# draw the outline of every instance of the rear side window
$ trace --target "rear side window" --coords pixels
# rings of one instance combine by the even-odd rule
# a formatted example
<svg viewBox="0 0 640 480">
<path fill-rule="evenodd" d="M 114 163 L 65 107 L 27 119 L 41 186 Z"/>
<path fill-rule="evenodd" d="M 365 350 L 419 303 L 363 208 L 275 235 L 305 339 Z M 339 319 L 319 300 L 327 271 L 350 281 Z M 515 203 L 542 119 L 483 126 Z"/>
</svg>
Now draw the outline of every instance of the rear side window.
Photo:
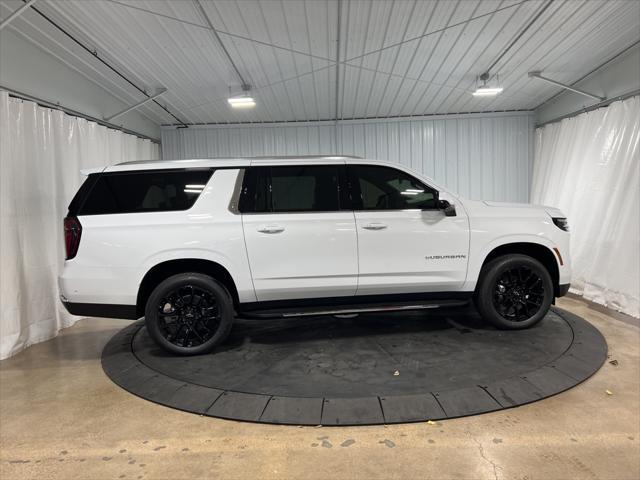
<svg viewBox="0 0 640 480">
<path fill-rule="evenodd" d="M 205 187 L 212 174 L 212 169 L 182 170 L 178 171 L 164 170 L 141 172 L 106 173 L 98 176 L 95 180 L 92 187 L 81 206 L 77 206 L 79 215 L 90 215 L 188 210 L 193 205 Z"/>
<path fill-rule="evenodd" d="M 271 212 L 275 213 L 296 212 L 323 212 L 338 211 L 346 207 L 348 200 L 344 186 L 346 173 L 343 165 L 299 165 L 295 166 L 251 167 L 246 174 L 240 205 L 240 211 L 245 213 L 249 212 L 260 213 Z"/>
</svg>

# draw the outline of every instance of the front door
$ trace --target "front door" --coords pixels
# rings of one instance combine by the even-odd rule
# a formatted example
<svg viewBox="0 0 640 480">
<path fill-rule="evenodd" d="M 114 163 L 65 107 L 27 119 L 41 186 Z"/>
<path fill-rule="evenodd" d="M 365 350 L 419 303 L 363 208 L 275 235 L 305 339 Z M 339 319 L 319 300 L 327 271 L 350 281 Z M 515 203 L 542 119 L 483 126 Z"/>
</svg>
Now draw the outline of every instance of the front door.
<svg viewBox="0 0 640 480">
<path fill-rule="evenodd" d="M 357 295 L 394 294 L 456 291 L 462 287 L 466 277 L 469 236 L 468 221 L 462 209 L 458 209 L 457 216 L 447 217 L 437 204 L 437 191 L 405 172 L 391 167 L 355 164 L 348 166 L 349 178 L 353 191 L 359 254 L 359 275 Z"/>
<path fill-rule="evenodd" d="M 345 177 L 347 173 L 343 162 L 333 164 L 317 165 L 271 165 L 252 166 L 246 171 L 240 203 L 246 245 L 257 301 L 284 300 L 302 298 L 344 296 L 355 295 L 357 283 L 357 242 L 354 215 L 346 200 Z"/>
</svg>

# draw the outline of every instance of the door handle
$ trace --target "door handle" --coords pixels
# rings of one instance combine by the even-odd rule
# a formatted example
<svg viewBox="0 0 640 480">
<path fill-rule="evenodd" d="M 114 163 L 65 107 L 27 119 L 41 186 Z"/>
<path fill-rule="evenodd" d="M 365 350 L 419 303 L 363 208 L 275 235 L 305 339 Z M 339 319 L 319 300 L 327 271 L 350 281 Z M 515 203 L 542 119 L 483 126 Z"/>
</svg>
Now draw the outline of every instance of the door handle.
<svg viewBox="0 0 640 480">
<path fill-rule="evenodd" d="M 387 225 L 382 223 L 370 223 L 362 226 L 362 228 L 369 230 L 382 230 L 387 228 Z"/>
<path fill-rule="evenodd" d="M 284 227 L 277 225 L 269 225 L 258 228 L 257 232 L 264 233 L 271 234 L 280 233 L 284 231 Z"/>
</svg>

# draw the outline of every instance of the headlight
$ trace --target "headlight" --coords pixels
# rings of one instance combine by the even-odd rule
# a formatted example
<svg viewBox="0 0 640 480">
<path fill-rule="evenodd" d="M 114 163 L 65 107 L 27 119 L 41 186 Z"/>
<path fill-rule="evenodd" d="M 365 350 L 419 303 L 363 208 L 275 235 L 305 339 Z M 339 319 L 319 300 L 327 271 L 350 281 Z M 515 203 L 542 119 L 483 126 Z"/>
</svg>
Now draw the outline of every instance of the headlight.
<svg viewBox="0 0 640 480">
<path fill-rule="evenodd" d="M 569 231 L 569 227 L 568 222 L 566 218 L 552 218 L 554 224 L 559 228 L 563 230 L 568 232 Z"/>
</svg>

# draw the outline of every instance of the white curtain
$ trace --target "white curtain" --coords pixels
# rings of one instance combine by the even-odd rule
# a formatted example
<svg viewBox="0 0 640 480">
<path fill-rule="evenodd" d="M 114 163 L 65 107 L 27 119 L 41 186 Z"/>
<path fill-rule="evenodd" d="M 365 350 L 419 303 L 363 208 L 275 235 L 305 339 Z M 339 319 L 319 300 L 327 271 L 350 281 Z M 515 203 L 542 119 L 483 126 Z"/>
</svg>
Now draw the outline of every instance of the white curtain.
<svg viewBox="0 0 640 480">
<path fill-rule="evenodd" d="M 571 230 L 571 245 L 573 265 L 572 290 L 588 299 L 634 316 L 640 316 L 640 140 L 640 97 L 633 97 L 624 101 L 613 103 L 609 106 L 536 129 L 536 138 L 532 194 L 532 202 L 559 206 L 568 217 Z"/>
<path fill-rule="evenodd" d="M 34 103 L 10 98 L 6 92 L 0 91 L 0 359 L 8 357 L 32 344 L 51 338 L 62 328 L 72 325 L 78 319 L 66 313 L 58 298 L 57 277 L 64 260 L 64 247 L 62 223 L 70 201 L 83 180 L 79 170 L 132 160 L 160 158 L 158 144 L 53 110 L 41 107 Z"/>
</svg>

